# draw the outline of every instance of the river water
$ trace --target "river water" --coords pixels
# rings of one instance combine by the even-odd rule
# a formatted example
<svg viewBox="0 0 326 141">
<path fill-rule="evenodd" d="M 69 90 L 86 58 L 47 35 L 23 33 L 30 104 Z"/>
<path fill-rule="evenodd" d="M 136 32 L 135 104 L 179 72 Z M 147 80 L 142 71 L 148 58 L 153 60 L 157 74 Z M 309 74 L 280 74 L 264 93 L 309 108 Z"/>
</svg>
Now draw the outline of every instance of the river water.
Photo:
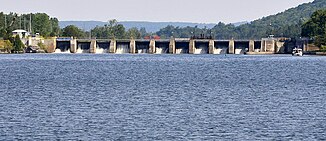
<svg viewBox="0 0 326 141">
<path fill-rule="evenodd" d="M 326 140 L 326 58 L 314 56 L 294 57 L 286 55 L 260 56 L 228 55 L 132 55 L 92 54 L 25 54 L 21 55 L 0 55 L 0 140 Z"/>
</svg>

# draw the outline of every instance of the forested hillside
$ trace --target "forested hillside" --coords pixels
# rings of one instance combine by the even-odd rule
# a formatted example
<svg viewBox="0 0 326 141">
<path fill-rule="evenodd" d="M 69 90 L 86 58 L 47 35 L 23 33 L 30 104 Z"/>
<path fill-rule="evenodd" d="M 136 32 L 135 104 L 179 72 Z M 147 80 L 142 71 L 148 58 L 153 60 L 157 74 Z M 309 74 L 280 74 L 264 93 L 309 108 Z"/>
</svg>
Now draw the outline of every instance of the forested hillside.
<svg viewBox="0 0 326 141">
<path fill-rule="evenodd" d="M 314 2 L 302 4 L 297 7 L 289 9 L 283 12 L 256 20 L 246 24 L 241 25 L 237 27 L 231 24 L 219 23 L 211 29 L 206 29 L 190 27 L 183 28 L 179 27 L 172 26 L 168 26 L 164 28 L 157 32 L 157 34 L 163 37 L 168 37 L 172 36 L 177 37 L 189 37 L 194 34 L 198 35 L 203 33 L 207 35 L 212 34 L 215 38 L 222 39 L 228 39 L 232 38 L 239 39 L 259 39 L 267 36 L 271 34 L 280 37 L 280 36 L 289 37 L 300 37 L 301 33 L 301 26 L 309 19 L 313 12 L 317 11 L 317 10 L 326 8 L 326 0 L 315 0 Z"/>
</svg>

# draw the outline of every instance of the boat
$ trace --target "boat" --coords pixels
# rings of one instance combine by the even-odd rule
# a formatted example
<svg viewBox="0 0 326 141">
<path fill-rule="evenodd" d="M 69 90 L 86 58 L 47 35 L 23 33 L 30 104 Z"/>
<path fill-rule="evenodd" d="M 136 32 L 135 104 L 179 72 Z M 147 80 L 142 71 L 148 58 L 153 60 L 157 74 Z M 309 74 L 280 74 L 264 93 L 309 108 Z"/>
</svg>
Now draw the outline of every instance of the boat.
<svg viewBox="0 0 326 141">
<path fill-rule="evenodd" d="M 303 52 L 302 49 L 298 48 L 294 48 L 292 52 L 292 56 L 303 56 Z"/>
</svg>

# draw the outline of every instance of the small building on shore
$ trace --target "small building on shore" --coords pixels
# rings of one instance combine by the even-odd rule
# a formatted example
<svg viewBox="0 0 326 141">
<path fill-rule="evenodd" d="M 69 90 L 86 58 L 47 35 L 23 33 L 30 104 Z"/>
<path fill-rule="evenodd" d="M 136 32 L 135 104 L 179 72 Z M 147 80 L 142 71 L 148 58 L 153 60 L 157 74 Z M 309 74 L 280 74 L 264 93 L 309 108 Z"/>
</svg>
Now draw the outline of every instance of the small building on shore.
<svg viewBox="0 0 326 141">
<path fill-rule="evenodd" d="M 18 35 L 21 39 L 24 38 L 26 38 L 31 34 L 25 30 L 19 29 L 13 31 L 12 32 L 14 36 Z"/>
</svg>

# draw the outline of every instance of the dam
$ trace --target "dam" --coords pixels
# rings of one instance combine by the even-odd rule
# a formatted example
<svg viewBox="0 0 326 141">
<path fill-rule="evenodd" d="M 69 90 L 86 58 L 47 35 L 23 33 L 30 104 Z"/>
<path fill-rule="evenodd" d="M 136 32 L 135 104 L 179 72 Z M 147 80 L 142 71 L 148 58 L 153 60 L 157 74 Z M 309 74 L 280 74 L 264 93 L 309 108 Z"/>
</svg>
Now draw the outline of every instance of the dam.
<svg viewBox="0 0 326 141">
<path fill-rule="evenodd" d="M 70 38 L 56 38 L 54 43 L 48 51 L 50 53 L 100 53 L 123 54 L 166 54 L 266 54 L 279 53 L 280 49 L 278 48 L 282 48 L 284 44 L 274 39 L 250 40 L 233 40 L 235 39 L 227 40 L 199 39 L 182 38 L 160 39 L 76 39 L 72 37 Z"/>
</svg>

